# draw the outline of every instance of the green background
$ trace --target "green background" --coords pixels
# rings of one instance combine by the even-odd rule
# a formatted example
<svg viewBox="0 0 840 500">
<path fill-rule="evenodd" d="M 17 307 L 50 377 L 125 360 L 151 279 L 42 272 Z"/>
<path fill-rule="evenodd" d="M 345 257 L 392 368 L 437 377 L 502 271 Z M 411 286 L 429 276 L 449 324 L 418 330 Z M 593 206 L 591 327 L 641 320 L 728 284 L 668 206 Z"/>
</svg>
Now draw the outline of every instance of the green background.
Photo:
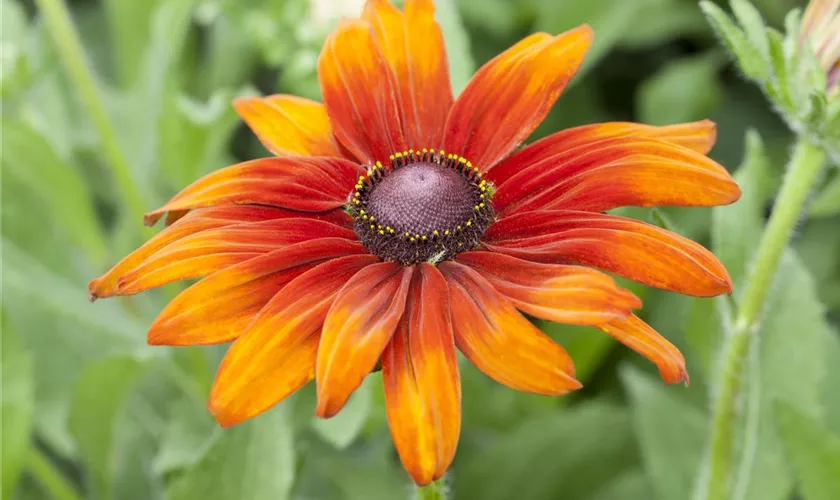
<svg viewBox="0 0 840 500">
<path fill-rule="evenodd" d="M 314 394 L 309 386 L 261 417 L 227 430 L 219 429 L 205 408 L 209 388 L 224 347 L 170 348 L 145 346 L 145 329 L 180 285 L 129 298 L 87 302 L 86 284 L 152 234 L 132 215 L 106 146 L 32 1 L 2 0 L 2 25 L 2 499 L 394 499 L 411 497 L 412 487 L 395 454 L 386 425 L 380 375 L 372 374 L 338 417 L 327 421 L 313 419 Z M 641 316 L 684 351 L 692 385 L 665 387 L 650 364 L 597 330 L 542 323 L 542 327 L 573 354 L 584 389 L 562 399 L 520 394 L 496 384 L 463 362 L 463 428 L 458 453 L 446 481 L 455 499 L 690 499 L 705 450 L 718 346 L 732 299 L 694 299 L 630 284 L 646 303 Z M 445 33 L 454 89 L 460 92 L 476 67 L 534 30 L 558 33 L 586 21 L 595 29 L 595 41 L 584 66 L 534 137 L 578 124 L 618 120 L 665 124 L 709 118 L 718 122 L 718 143 L 710 155 L 737 174 L 745 196 L 734 206 L 715 209 L 626 209 L 618 212 L 667 227 L 713 248 L 732 273 L 738 293 L 782 175 L 792 137 L 758 90 L 740 78 L 693 0 L 438 0 L 438 14 Z M 315 64 L 321 44 L 340 14 L 357 15 L 359 0 L 84 0 L 68 4 L 96 78 L 115 139 L 110 144 L 125 161 L 127 178 L 144 210 L 151 210 L 198 176 L 238 161 L 268 155 L 229 106 L 236 95 L 288 93 L 318 98 Z M 785 254 L 749 364 L 736 447 L 739 499 L 840 499 L 840 206 L 821 203 L 798 227 L 792 251 Z M 778 26 L 789 9 L 801 4 L 788 0 L 764 0 L 756 3 L 770 25 Z"/>
</svg>

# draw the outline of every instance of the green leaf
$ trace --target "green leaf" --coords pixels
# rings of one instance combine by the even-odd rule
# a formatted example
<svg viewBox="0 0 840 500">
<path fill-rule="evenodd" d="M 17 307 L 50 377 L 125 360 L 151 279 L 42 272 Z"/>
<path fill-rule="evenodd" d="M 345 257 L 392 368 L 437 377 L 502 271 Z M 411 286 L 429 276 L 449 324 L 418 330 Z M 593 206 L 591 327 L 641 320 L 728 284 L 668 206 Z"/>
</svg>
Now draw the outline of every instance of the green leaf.
<svg viewBox="0 0 840 500">
<path fill-rule="evenodd" d="M 792 97 L 791 90 L 791 85 L 790 64 L 785 54 L 784 39 L 782 35 L 777 31 L 773 29 L 767 29 L 767 38 L 769 45 L 769 57 L 771 66 L 773 69 L 773 77 L 768 83 L 768 92 L 770 92 L 774 100 L 782 109 L 791 110 L 795 107 Z"/>
<path fill-rule="evenodd" d="M 139 2 L 126 2 L 122 0 L 106 0 L 104 4 L 104 11 L 107 17 L 111 47 L 112 60 L 116 71 L 116 80 L 126 87 L 135 82 L 138 76 L 139 66 L 135 63 L 140 60 L 149 40 L 149 30 L 153 11 L 160 2 L 159 0 L 150 0 Z"/>
<path fill-rule="evenodd" d="M 654 380 L 633 368 L 625 367 L 620 373 L 623 384 L 628 392 L 634 429 L 639 441 L 644 467 L 658 498 L 662 500 L 689 498 L 705 445 L 707 418 L 700 410 L 675 397 L 674 393 L 679 388 L 665 386 L 658 380 Z"/>
<path fill-rule="evenodd" d="M 366 381 L 355 391 L 346 405 L 337 415 L 329 419 L 313 418 L 311 422 L 312 427 L 319 436 L 339 449 L 346 448 L 357 438 L 364 426 L 372 407 L 372 382 Z"/>
<path fill-rule="evenodd" d="M 193 400 L 183 398 L 174 403 L 163 435 L 161 439 L 160 448 L 153 462 L 153 466 L 156 473 L 163 475 L 191 467 L 198 462 L 221 435 L 222 431 L 214 420 L 204 404 L 199 405 Z"/>
<path fill-rule="evenodd" d="M 758 341 L 745 374 L 743 433 L 741 447 L 741 461 L 734 494 L 749 500 L 781 500 L 786 498 L 793 485 L 793 478 L 785 459 L 785 454 L 775 423 L 775 404 L 780 401 L 794 406 L 797 410 L 814 417 L 821 413 L 822 389 L 826 374 L 825 342 L 828 332 L 824 309 L 817 297 L 814 282 L 804 265 L 790 252 L 783 257 L 776 279 L 777 284 L 767 302 L 765 315 L 756 334 Z"/>
<path fill-rule="evenodd" d="M 469 35 L 464 26 L 454 0 L 438 0 L 435 4 L 437 8 L 436 17 L 441 26 L 449 64 L 450 78 L 455 97 L 461 92 L 477 68 L 470 49 Z"/>
<path fill-rule="evenodd" d="M 11 498 L 24 462 L 31 445 L 31 433 L 34 405 L 33 363 L 30 355 L 22 345 L 17 330 L 7 322 L 3 313 L 0 334 L 0 343 L 3 347 L 0 351 L 0 430 L 2 434 L 0 457 L 2 484 L 0 491 L 0 498 Z"/>
<path fill-rule="evenodd" d="M 735 58 L 739 66 L 746 76 L 763 83 L 767 78 L 767 66 L 760 50 L 752 44 L 741 30 L 722 9 L 710 1 L 704 0 L 699 3 L 702 10 L 724 44 Z"/>
<path fill-rule="evenodd" d="M 760 52 L 764 59 L 765 63 L 769 62 L 769 46 L 766 35 L 764 22 L 761 15 L 756 7 L 748 0 L 731 0 L 731 7 L 736 18 L 743 29 L 750 44 Z"/>
<path fill-rule="evenodd" d="M 142 373 L 145 365 L 136 358 L 121 356 L 101 360 L 87 365 L 82 371 L 74 388 L 69 416 L 69 427 L 77 443 L 80 455 L 87 466 L 86 470 L 90 476 L 90 485 L 97 498 L 113 498 L 114 438 L 117 416 L 131 389 Z"/>
<path fill-rule="evenodd" d="M 469 492 L 469 497 L 485 500 L 506 499 L 585 498 L 596 493 L 606 482 L 633 464 L 637 459 L 628 415 L 619 407 L 602 403 L 591 403 L 564 411 L 554 411 L 538 417 L 521 421 L 519 425 L 491 444 L 485 443 L 480 453 L 469 460 L 454 478 L 454 492 Z"/>
<path fill-rule="evenodd" d="M 657 124 L 668 124 L 692 121 L 703 118 L 720 103 L 722 90 L 717 73 L 720 65 L 720 58 L 715 52 L 689 57 L 673 61 L 643 83 L 636 95 L 636 102 L 642 122 Z"/>
<path fill-rule="evenodd" d="M 840 497 L 840 437 L 833 434 L 815 419 L 789 404 L 779 403 L 776 408 L 777 422 L 781 436 L 788 454 L 788 459 L 798 478 L 803 500 L 834 500 Z"/>
<path fill-rule="evenodd" d="M 127 317 L 120 309 L 117 301 L 105 301 L 95 304 L 89 303 L 83 283 L 76 283 L 56 274 L 18 248 L 13 242 L 3 238 L 4 271 L 3 275 L 4 307 L 10 323 L 19 331 L 25 331 L 22 341 L 33 355 L 36 393 L 36 426 L 39 436 L 46 441 L 55 452 L 67 456 L 74 454 L 74 442 L 67 429 L 67 417 L 73 384 L 86 363 L 114 353 L 141 352 L 149 348 L 145 347 L 145 327 Z"/>
<path fill-rule="evenodd" d="M 713 208 L 712 241 L 712 249 L 728 270 L 734 282 L 736 293 L 742 288 L 750 262 L 758 245 L 763 227 L 765 199 L 761 187 L 763 180 L 767 175 L 770 165 L 760 136 L 755 130 L 748 130 L 745 139 L 745 154 L 741 165 L 734 176 L 742 191 L 741 198 L 734 204 Z"/>
<path fill-rule="evenodd" d="M 106 244 L 92 202 L 92 197 L 85 181 L 75 165 L 67 162 L 58 156 L 48 142 L 37 132 L 22 121 L 4 117 L 2 121 L 2 148 L 4 152 L 2 166 L 4 173 L 15 176 L 25 184 L 38 203 L 45 205 L 54 218 L 58 226 L 70 237 L 80 244 L 94 263 L 103 265 L 108 255 Z"/>
<path fill-rule="evenodd" d="M 812 217 L 830 217 L 840 214 L 840 174 L 835 174 L 834 178 L 826 185 L 822 188 L 811 203 L 808 210 L 808 215 Z"/>
<path fill-rule="evenodd" d="M 262 499 L 283 500 L 289 498 L 294 477 L 295 463 L 294 437 L 289 405 L 282 403 L 271 410 L 253 419 L 224 430 L 219 438 L 195 466 L 184 471 L 182 475 L 172 483 L 168 493 L 171 500 L 185 500 L 200 499 L 205 500 Z"/>
</svg>

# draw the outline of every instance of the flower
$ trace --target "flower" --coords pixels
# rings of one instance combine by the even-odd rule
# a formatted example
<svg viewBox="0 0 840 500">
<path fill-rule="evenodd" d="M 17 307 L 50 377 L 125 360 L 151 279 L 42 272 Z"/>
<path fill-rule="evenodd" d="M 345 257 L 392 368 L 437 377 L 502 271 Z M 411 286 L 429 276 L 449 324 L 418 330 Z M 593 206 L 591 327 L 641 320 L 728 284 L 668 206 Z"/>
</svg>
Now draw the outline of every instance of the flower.
<svg viewBox="0 0 840 500">
<path fill-rule="evenodd" d="M 840 0 L 811 0 L 805 10 L 800 28 L 802 40 L 810 43 L 811 47 L 827 77 L 827 88 L 831 90 L 840 80 Z"/>
<path fill-rule="evenodd" d="M 235 109 L 275 157 L 249 161 L 217 171 L 193 183 L 145 219 L 151 225 L 165 215 L 168 227 L 89 285 L 92 298 L 132 294 L 177 280 L 206 276 L 173 299 L 149 328 L 148 343 L 171 345 L 211 344 L 234 341 L 221 364 L 210 397 L 209 409 L 224 427 L 256 416 L 315 378 L 318 417 L 335 416 L 366 376 L 381 362 L 388 419 L 395 445 L 407 470 L 419 485 L 443 476 L 454 455 L 460 429 L 460 385 L 455 347 L 488 376 L 514 389 L 555 396 L 580 388 L 570 356 L 519 312 L 552 321 L 596 326 L 653 361 L 668 384 L 687 380 L 684 359 L 676 348 L 631 312 L 642 303 L 599 269 L 653 286 L 699 297 L 731 292 L 731 280 L 721 263 L 702 246 L 656 226 L 602 212 L 624 205 L 712 206 L 734 202 L 741 192 L 724 168 L 704 156 L 715 140 L 715 125 L 707 121 L 662 127 L 610 122 L 565 130 L 516 150 L 542 120 L 581 63 L 593 35 L 588 25 L 557 35 L 533 33 L 482 67 L 456 100 L 452 96 L 442 35 L 431 0 L 406 0 L 403 13 L 384 0 L 368 0 L 361 19 L 343 20 L 325 42 L 318 68 L 324 104 L 286 95 L 237 99 Z"/>
</svg>

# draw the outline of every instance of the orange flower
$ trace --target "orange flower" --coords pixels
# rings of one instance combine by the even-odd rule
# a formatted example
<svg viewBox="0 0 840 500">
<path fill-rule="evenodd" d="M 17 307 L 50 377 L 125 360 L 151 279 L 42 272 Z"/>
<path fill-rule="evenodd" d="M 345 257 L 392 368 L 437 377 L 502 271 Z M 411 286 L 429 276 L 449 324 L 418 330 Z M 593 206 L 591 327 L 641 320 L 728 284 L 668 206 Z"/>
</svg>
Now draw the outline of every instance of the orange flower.
<svg viewBox="0 0 840 500">
<path fill-rule="evenodd" d="M 840 82 L 840 0 L 811 0 L 805 10 L 800 28 L 803 41 L 810 44 L 821 66 L 825 70 L 827 78 L 827 89 L 831 89 Z"/>
<path fill-rule="evenodd" d="M 513 152 L 543 119 L 584 58 L 593 34 L 587 25 L 558 35 L 532 34 L 482 67 L 457 99 L 452 98 L 442 35 L 430 0 L 406 0 L 403 13 L 384 0 L 368 0 L 361 19 L 343 21 L 326 42 L 318 63 L 324 105 L 288 95 L 238 99 L 235 108 L 275 157 L 246 162 L 217 171 L 195 182 L 145 219 L 151 225 L 166 214 L 168 227 L 89 285 L 93 298 L 131 294 L 174 281 L 207 276 L 177 296 L 153 323 L 148 335 L 150 344 L 181 345 L 234 342 L 220 365 L 208 407 L 222 425 L 229 426 L 261 413 L 315 378 L 318 417 L 334 416 L 367 375 L 381 362 L 390 429 L 401 459 L 415 481 L 423 485 L 443 475 L 454 455 L 460 431 L 460 385 L 455 346 L 487 375 L 514 389 L 557 396 L 579 388 L 570 356 L 519 312 L 558 322 L 596 326 L 653 361 L 668 384 L 687 380 L 683 357 L 675 347 L 632 313 L 642 303 L 596 268 L 660 288 L 702 297 L 731 292 L 731 280 L 720 262 L 702 246 L 658 227 L 601 212 L 623 205 L 711 206 L 735 202 L 741 192 L 723 167 L 704 156 L 715 140 L 715 126 L 709 121 L 662 127 L 609 122 L 562 131 Z"/>
</svg>

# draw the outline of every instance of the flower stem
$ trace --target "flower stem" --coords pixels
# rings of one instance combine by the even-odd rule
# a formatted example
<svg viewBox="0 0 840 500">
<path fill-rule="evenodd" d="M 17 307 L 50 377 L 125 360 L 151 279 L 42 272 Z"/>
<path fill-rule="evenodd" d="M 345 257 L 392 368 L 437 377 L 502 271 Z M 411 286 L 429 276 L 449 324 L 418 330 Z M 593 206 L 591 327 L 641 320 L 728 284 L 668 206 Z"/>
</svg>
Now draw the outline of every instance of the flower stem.
<svg viewBox="0 0 840 500">
<path fill-rule="evenodd" d="M 745 284 L 732 330 L 724 341 L 720 373 L 716 395 L 713 402 L 713 412 L 704 488 L 698 492 L 697 498 L 709 500 L 723 500 L 729 498 L 733 468 L 734 438 L 738 414 L 738 403 L 741 399 L 742 381 L 753 335 L 758 330 L 764 305 L 784 251 L 790 240 L 797 221 L 825 163 L 825 153 L 821 147 L 802 136 L 798 142 L 773 210 L 760 241 L 752 271 Z"/>
<path fill-rule="evenodd" d="M 44 456 L 43 452 L 33 445 L 28 453 L 28 467 L 31 473 L 44 489 L 48 492 L 50 497 L 59 500 L 81 500 L 80 496 L 76 490 L 56 468 L 50 460 Z"/>
<path fill-rule="evenodd" d="M 142 220 L 146 205 L 142 195 L 134 181 L 128 161 L 121 149 L 116 131 L 111 121 L 103 101 L 92 70 L 86 59 L 80 39 L 74 27 L 68 10 L 63 0 L 35 0 L 40 12 L 73 84 L 98 132 L 102 147 L 130 215 L 137 220 Z"/>
<path fill-rule="evenodd" d="M 425 486 L 415 486 L 414 500 L 444 500 L 448 497 L 444 479 L 442 478 Z"/>
</svg>

